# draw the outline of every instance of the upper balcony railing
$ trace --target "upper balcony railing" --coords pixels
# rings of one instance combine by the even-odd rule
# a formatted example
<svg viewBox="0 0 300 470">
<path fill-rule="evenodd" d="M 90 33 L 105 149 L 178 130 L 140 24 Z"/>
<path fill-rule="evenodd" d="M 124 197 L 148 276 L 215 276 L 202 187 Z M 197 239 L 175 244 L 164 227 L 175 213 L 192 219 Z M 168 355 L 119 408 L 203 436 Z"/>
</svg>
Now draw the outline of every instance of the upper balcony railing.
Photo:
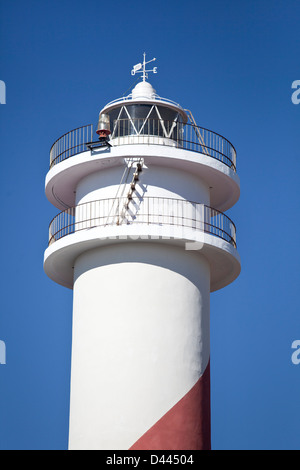
<svg viewBox="0 0 300 470">
<path fill-rule="evenodd" d="M 189 123 L 185 124 L 180 122 L 155 119 L 119 119 L 113 122 L 109 143 L 113 146 L 131 144 L 145 144 L 149 145 L 153 144 L 169 146 L 192 151 L 206 155 L 219 161 L 236 171 L 236 151 L 233 145 L 224 137 L 212 131 Z M 50 169 L 56 164 L 75 155 L 88 150 L 87 144 L 90 144 L 93 140 L 93 125 L 91 124 L 73 130 L 65 134 L 56 141 L 51 148 L 50 153 Z"/>
<path fill-rule="evenodd" d="M 66 236 L 82 230 L 98 227 L 114 226 L 127 225 L 139 224 L 148 225 L 185 227 L 210 234 L 225 240 L 236 248 L 236 227 L 229 217 L 223 213 L 203 204 L 193 202 L 179 199 L 160 197 L 145 197 L 141 199 L 135 197 L 129 201 L 127 197 L 120 197 L 93 201 L 81 204 L 59 213 L 51 222 L 49 226 L 49 245 Z"/>
<path fill-rule="evenodd" d="M 75 129 L 65 134 L 56 140 L 52 146 L 50 150 L 50 168 L 56 164 L 75 155 L 87 150 L 86 143 L 93 141 L 93 125 L 89 124 Z"/>
</svg>

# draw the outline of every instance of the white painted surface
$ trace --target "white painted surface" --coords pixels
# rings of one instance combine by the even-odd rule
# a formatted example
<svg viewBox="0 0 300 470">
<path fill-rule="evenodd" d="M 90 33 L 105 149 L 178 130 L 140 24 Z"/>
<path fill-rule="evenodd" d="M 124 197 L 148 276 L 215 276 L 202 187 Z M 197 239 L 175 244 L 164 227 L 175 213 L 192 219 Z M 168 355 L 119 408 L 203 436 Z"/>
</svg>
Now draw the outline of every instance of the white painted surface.
<svg viewBox="0 0 300 470">
<path fill-rule="evenodd" d="M 147 168 L 156 167 L 178 170 L 182 173 L 197 176 L 210 190 L 210 196 L 211 206 L 220 211 L 225 211 L 234 205 L 240 197 L 240 184 L 238 175 L 231 169 L 223 163 L 209 156 L 192 151 L 159 145 L 122 145 L 107 149 L 103 149 L 92 152 L 84 152 L 61 162 L 53 167 L 46 176 L 46 196 L 51 203 L 61 210 L 66 208 L 60 201 L 62 201 L 69 206 L 74 206 L 77 187 L 82 179 L 95 172 L 117 166 L 122 167 L 124 158 L 144 158 Z M 114 183 L 118 185 L 119 180 Z"/>
<path fill-rule="evenodd" d="M 240 273 L 241 265 L 239 254 L 233 246 L 219 237 L 185 227 L 146 225 L 132 224 L 128 225 L 100 227 L 79 231 L 57 241 L 47 248 L 44 255 L 44 270 L 49 277 L 56 282 L 71 289 L 73 288 L 73 268 L 76 258 L 84 252 L 97 247 L 104 247 L 133 241 L 137 243 L 146 242 L 152 244 L 160 243 L 179 246 L 183 249 L 187 248 L 194 252 L 201 252 L 209 261 L 211 265 L 211 292 L 222 288 L 234 281 Z"/>
<path fill-rule="evenodd" d="M 184 172 L 178 169 L 162 167 L 150 164 L 144 168 L 140 175 L 140 179 L 136 186 L 136 190 L 135 194 L 141 199 L 144 197 L 162 197 L 178 199 L 183 199 L 196 202 L 201 201 L 202 204 L 210 205 L 210 193 L 209 188 L 205 182 L 203 182 L 199 176 Z M 119 192 L 119 187 L 124 171 L 128 167 L 124 165 L 105 169 L 93 173 L 87 176 L 80 181 L 77 187 L 76 194 L 76 205 L 91 201 L 102 199 L 113 198 L 118 194 L 120 197 L 123 187 Z M 136 165 L 134 165 L 130 170 L 123 196 L 126 196 L 129 188 Z"/>
<path fill-rule="evenodd" d="M 202 374 L 209 360 L 209 266 L 205 258 L 194 252 L 187 252 L 175 246 L 127 243 L 86 252 L 76 259 L 74 293 L 70 434 L 70 449 L 127 449 L 180 399 L 188 392 Z"/>
<path fill-rule="evenodd" d="M 154 101 L 156 92 L 150 83 L 145 81 L 141 81 L 143 82 L 140 82 L 133 88 L 132 93 L 132 99 L 134 100 L 142 98 L 148 99 Z"/>
</svg>

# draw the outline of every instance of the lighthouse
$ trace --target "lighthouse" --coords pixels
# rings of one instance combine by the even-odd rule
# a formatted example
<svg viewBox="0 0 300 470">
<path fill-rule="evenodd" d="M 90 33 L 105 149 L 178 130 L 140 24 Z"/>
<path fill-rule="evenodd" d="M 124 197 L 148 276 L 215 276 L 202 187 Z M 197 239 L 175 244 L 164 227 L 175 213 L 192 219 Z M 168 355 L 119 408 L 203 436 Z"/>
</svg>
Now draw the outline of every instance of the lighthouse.
<svg viewBox="0 0 300 470">
<path fill-rule="evenodd" d="M 226 213 L 239 199 L 240 186 L 236 168 L 236 150 L 224 136 L 197 125 L 192 113 L 176 102 L 158 95 L 148 80 L 149 72 L 157 72 L 156 66 L 149 71 L 145 53 L 142 62 L 135 65 L 130 73 L 141 76 L 129 95 L 101 105 L 97 128 L 90 124 L 79 127 L 58 138 L 50 150 L 50 168 L 46 176 L 45 189 L 47 198 L 59 211 L 49 225 L 49 244 L 44 253 L 44 270 L 51 279 L 62 286 L 73 289 L 73 318 L 70 399 L 69 450 L 205 450 L 211 448 L 210 395 L 210 294 L 228 285 L 239 276 L 241 265 L 236 243 L 236 226 Z"/>
</svg>

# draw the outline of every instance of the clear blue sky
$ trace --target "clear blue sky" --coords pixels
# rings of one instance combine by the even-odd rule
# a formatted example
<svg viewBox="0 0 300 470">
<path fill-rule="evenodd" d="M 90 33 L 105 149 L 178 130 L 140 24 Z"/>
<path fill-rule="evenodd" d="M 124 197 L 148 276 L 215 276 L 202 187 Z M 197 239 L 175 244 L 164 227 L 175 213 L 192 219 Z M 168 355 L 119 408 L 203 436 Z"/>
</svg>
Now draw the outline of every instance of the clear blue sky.
<svg viewBox="0 0 300 470">
<path fill-rule="evenodd" d="M 242 274 L 233 284 L 211 296 L 212 438 L 213 449 L 300 449 L 300 367 L 291 362 L 291 343 L 300 338 L 299 277 L 300 256 L 299 239 L 300 106 L 291 103 L 292 81 L 300 79 L 300 1 L 249 0 L 119 1 L 114 2 L 57 0 L 0 0 L 0 77 L 7 85 L 7 105 L 0 105 L 1 203 L 0 336 L 7 346 L 7 365 L 0 365 L 0 449 L 67 449 L 71 338 L 72 292 L 55 284 L 43 273 L 43 252 L 47 245 L 48 224 L 57 211 L 44 196 L 44 181 L 48 168 L 50 147 L 59 136 L 76 127 L 97 121 L 99 111 L 107 102 L 123 95 L 136 79 L 129 74 L 132 66 L 141 60 L 144 50 L 149 58 L 157 57 L 158 74 L 150 78 L 159 95 L 178 101 L 184 107 L 192 110 L 198 124 L 224 135 L 235 145 L 238 155 L 238 172 L 241 179 L 241 199 L 228 213 L 237 224 L 238 246 L 242 261 Z"/>
</svg>

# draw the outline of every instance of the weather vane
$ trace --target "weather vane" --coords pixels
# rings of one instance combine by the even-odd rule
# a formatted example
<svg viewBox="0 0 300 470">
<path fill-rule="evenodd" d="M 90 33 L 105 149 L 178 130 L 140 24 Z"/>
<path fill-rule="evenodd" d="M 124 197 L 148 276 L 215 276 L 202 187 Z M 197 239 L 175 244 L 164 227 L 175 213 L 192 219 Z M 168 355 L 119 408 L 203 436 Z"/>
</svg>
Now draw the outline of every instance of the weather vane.
<svg viewBox="0 0 300 470">
<path fill-rule="evenodd" d="M 134 66 L 130 74 L 134 76 L 137 73 L 142 73 L 143 75 L 143 81 L 145 81 L 148 76 L 148 72 L 158 73 L 157 72 L 157 67 L 155 67 L 151 70 L 146 70 L 146 64 L 147 64 L 156 60 L 156 58 L 154 58 L 148 61 L 146 61 L 146 53 L 143 54 L 144 58 L 143 63 L 139 63 L 135 65 Z"/>
</svg>

